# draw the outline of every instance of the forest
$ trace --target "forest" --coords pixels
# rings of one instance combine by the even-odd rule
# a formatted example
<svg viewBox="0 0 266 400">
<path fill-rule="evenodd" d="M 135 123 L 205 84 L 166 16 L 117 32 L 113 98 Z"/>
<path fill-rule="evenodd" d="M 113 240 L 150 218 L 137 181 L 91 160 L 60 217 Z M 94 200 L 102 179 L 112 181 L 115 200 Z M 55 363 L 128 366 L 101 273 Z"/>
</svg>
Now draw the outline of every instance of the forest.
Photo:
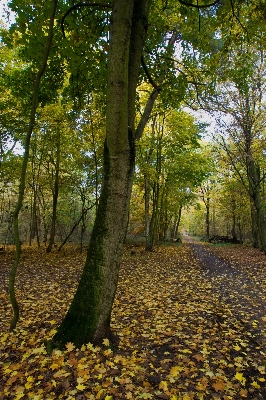
<svg viewBox="0 0 266 400">
<path fill-rule="evenodd" d="M 265 312 L 251 309 L 243 316 L 233 318 L 230 306 L 214 290 L 210 292 L 214 278 L 202 272 L 194 241 L 201 241 L 203 254 L 206 248 L 212 249 L 213 263 L 218 265 L 220 256 L 230 264 L 222 267 L 236 300 L 238 295 L 232 281 L 237 277 L 227 271 L 241 264 L 236 276 L 257 296 L 250 285 L 251 280 L 261 292 L 261 302 L 257 309 L 263 309 L 265 300 L 266 206 L 265 180 L 266 170 L 265 57 L 266 2 L 261 0 L 115 0 L 108 2 L 77 2 L 70 0 L 9 0 L 0 7 L 0 212 L 0 257 L 2 266 L 0 340 L 4 387 L 1 399 L 152 399 L 263 399 L 265 395 L 265 334 L 262 338 L 255 328 L 266 321 Z M 175 314 L 181 340 L 176 342 L 171 314 Z M 243 320 L 250 326 L 250 336 L 246 336 Z M 256 275 L 249 269 L 248 260 L 255 265 Z M 251 305 L 258 302 L 250 295 Z M 244 354 L 248 355 L 242 371 Z M 233 355 L 227 351 L 229 341 Z M 209 315 L 216 315 L 210 323 Z"/>
</svg>

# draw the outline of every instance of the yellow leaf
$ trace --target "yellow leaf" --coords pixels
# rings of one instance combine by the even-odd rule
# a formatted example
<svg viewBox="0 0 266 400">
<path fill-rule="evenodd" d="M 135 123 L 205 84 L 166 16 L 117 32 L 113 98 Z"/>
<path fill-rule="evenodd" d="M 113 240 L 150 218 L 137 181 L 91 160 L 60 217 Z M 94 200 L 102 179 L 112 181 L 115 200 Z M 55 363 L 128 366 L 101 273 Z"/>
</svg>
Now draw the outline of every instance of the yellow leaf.
<svg viewBox="0 0 266 400">
<path fill-rule="evenodd" d="M 167 391 L 168 390 L 167 383 L 166 381 L 161 381 L 159 385 L 159 389 L 161 389 L 165 391 Z"/>
<path fill-rule="evenodd" d="M 236 345 L 232 347 L 237 351 L 241 350 L 241 347 L 239 345 Z"/>
<path fill-rule="evenodd" d="M 82 384 L 78 384 L 76 387 L 78 390 L 83 391 L 86 387 L 86 386 Z"/>
<path fill-rule="evenodd" d="M 70 342 L 68 342 L 65 346 L 68 352 L 69 351 L 70 352 L 74 350 L 75 348 L 74 344 Z"/>
<path fill-rule="evenodd" d="M 245 385 L 246 379 L 247 378 L 243 377 L 243 374 L 238 372 L 235 374 L 235 379 L 236 379 L 242 383 L 244 385 Z"/>
<path fill-rule="evenodd" d="M 109 339 L 105 338 L 107 339 L 103 339 L 103 343 L 105 346 L 109 346 L 110 342 L 109 343 Z"/>
<path fill-rule="evenodd" d="M 18 400 L 24 397 L 24 393 L 18 393 L 20 394 L 16 394 L 15 400 Z"/>
<path fill-rule="evenodd" d="M 104 397 L 106 398 L 103 400 L 112 400 L 113 398 L 114 397 L 108 395 Z"/>
<path fill-rule="evenodd" d="M 179 375 L 179 371 L 180 373 L 183 369 L 184 368 L 179 366 L 175 366 L 173 367 L 172 367 L 170 371 L 170 376 L 171 374 L 174 378 L 175 377 Z"/>
<path fill-rule="evenodd" d="M 100 389 L 96 396 L 96 399 L 100 399 L 102 394 L 103 394 L 104 390 L 102 389 Z"/>
<path fill-rule="evenodd" d="M 54 364 L 51 364 L 50 369 L 51 367 L 52 371 L 59 368 L 60 366 L 56 363 L 52 363 Z"/>
<path fill-rule="evenodd" d="M 28 389 L 30 389 L 32 387 L 32 383 L 30 382 L 26 382 L 25 384 L 25 388 Z"/>
<path fill-rule="evenodd" d="M 42 353 L 46 354 L 46 348 L 45 350 L 44 346 L 42 346 L 38 348 L 34 348 L 32 351 L 32 354 L 37 354 Z"/>
<path fill-rule="evenodd" d="M 1 339 L 1 343 L 4 343 L 8 337 L 9 336 L 8 333 L 5 333 Z"/>
<path fill-rule="evenodd" d="M 201 391 L 205 391 L 206 390 L 207 384 L 203 384 L 199 382 L 196 387 L 197 390 Z"/>
<path fill-rule="evenodd" d="M 251 384 L 252 386 L 259 389 L 261 386 L 255 381 L 254 380 Z"/>
<path fill-rule="evenodd" d="M 112 350 L 110 348 L 106 350 L 105 349 L 104 354 L 106 356 L 110 356 L 108 355 L 112 354 Z"/>
</svg>

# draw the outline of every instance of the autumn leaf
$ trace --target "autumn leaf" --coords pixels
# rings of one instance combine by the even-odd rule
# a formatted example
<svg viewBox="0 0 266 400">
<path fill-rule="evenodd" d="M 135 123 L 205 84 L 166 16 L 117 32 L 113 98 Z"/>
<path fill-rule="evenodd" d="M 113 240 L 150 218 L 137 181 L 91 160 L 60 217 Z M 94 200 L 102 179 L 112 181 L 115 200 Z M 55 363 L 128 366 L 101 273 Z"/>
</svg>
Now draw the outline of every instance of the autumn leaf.
<svg viewBox="0 0 266 400">
<path fill-rule="evenodd" d="M 74 350 L 75 348 L 74 344 L 70 342 L 68 342 L 68 344 L 67 342 L 65 346 L 67 350 L 69 352 L 70 352 Z"/>
<path fill-rule="evenodd" d="M 139 398 L 148 399 L 152 399 L 153 398 L 152 394 L 148 393 L 141 393 L 139 396 Z"/>
<path fill-rule="evenodd" d="M 243 321 L 234 317 L 233 303 L 223 303 L 213 290 L 216 280 L 209 280 L 203 273 L 203 267 L 198 265 L 188 246 L 160 248 L 160 251 L 147 254 L 143 251 L 132 257 L 126 248 L 120 271 L 120 280 L 113 310 L 112 329 L 119 334 L 120 341 L 117 351 L 112 352 L 104 339 L 102 347 L 86 343 L 77 350 L 73 343 L 67 343 L 65 351 L 54 350 L 51 356 L 47 356 L 43 343 L 53 322 L 60 323 L 62 305 L 65 304 L 68 295 L 66 290 L 61 290 L 58 278 L 58 264 L 63 265 L 69 278 L 69 294 L 77 282 L 77 270 L 81 272 L 84 260 L 78 255 L 73 264 L 73 258 L 61 256 L 47 258 L 47 268 L 44 265 L 36 270 L 39 261 L 31 253 L 32 265 L 29 275 L 23 277 L 23 290 L 26 288 L 30 295 L 26 317 L 13 333 L 4 330 L 0 334 L 1 367 L 3 372 L 1 384 L 3 383 L 6 397 L 13 396 L 14 398 L 53 398 L 55 392 L 60 390 L 70 398 L 83 397 L 90 400 L 110 398 L 131 400 L 145 398 L 152 399 L 189 400 L 206 398 L 206 392 L 215 392 L 229 398 L 249 398 L 251 392 L 254 397 L 265 397 L 265 360 L 261 346 L 257 343 L 256 346 L 247 334 L 248 313 Z M 57 282 L 56 300 L 53 300 L 55 311 L 50 307 L 51 296 L 54 296 L 47 281 Z M 224 328 L 217 322 L 216 312 L 218 306 Z M 7 321 L 0 315 L 0 323 L 3 328 Z M 252 371 L 252 378 L 249 380 L 244 379 Z M 38 329 L 33 330 L 30 328 L 34 322 Z M 77 267 L 77 258 L 80 257 L 80 266 Z M 39 278 L 33 283 L 33 275 Z M 0 309 L 9 299 L 0 304 Z M 215 278 L 220 283 L 221 276 Z"/>
<path fill-rule="evenodd" d="M 168 390 L 168 386 L 166 381 L 161 381 L 159 385 L 159 389 L 163 389 L 161 390 L 166 391 Z"/>
<path fill-rule="evenodd" d="M 86 388 L 86 386 L 80 383 L 75 387 L 79 390 L 82 391 Z"/>
<path fill-rule="evenodd" d="M 225 387 L 226 387 L 225 383 L 221 381 L 218 381 L 212 385 L 217 393 L 219 391 L 224 391 Z"/>
<path fill-rule="evenodd" d="M 242 373 L 237 372 L 235 375 L 235 379 L 236 379 L 242 383 L 244 385 L 245 385 L 246 379 L 243 375 Z"/>
<path fill-rule="evenodd" d="M 110 344 L 109 339 L 105 338 L 107 339 L 103 339 L 103 344 L 108 347 Z"/>
<path fill-rule="evenodd" d="M 255 381 L 254 380 L 251 384 L 252 386 L 258 389 L 260 389 L 261 386 Z"/>
<path fill-rule="evenodd" d="M 172 377 L 177 377 L 183 369 L 183 367 L 179 366 L 176 366 L 172 367 L 170 371 L 170 375 L 174 376 Z"/>
</svg>

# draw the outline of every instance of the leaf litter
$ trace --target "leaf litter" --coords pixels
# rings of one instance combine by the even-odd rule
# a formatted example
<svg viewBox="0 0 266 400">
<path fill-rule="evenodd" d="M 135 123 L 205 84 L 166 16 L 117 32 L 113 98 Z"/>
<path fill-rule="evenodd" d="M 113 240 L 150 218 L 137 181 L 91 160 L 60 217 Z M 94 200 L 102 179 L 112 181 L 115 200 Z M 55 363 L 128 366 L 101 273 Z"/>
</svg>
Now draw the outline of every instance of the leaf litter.
<svg viewBox="0 0 266 400">
<path fill-rule="evenodd" d="M 120 278 L 112 315 L 112 330 L 120 339 L 118 350 L 113 353 L 106 338 L 100 348 L 89 343 L 78 349 L 72 343 L 68 343 L 64 351 L 54 350 L 51 356 L 46 355 L 44 341 L 53 337 L 74 295 L 86 257 L 70 248 L 63 253 L 41 254 L 39 249 L 24 248 L 16 286 L 18 300 L 21 305 L 21 318 L 16 329 L 12 332 L 7 331 L 11 315 L 7 289 L 8 274 L 12 260 L 12 253 L 1 254 L 0 334 L 0 398 L 5 400 L 14 399 L 92 399 L 108 400 L 125 399 L 167 399 L 171 400 L 222 399 L 256 399 L 261 400 L 266 399 L 265 336 L 256 334 L 265 318 L 265 314 L 258 318 L 256 312 L 251 306 L 250 286 L 246 287 L 250 303 L 241 316 L 235 309 L 239 299 L 234 283 L 240 274 L 247 274 L 261 294 L 261 309 L 265 311 L 266 256 L 254 249 L 232 247 L 225 249 L 211 248 L 211 252 L 228 260 L 235 271 L 234 280 L 227 280 L 225 286 L 222 272 L 215 277 L 206 272 L 206 267 L 197 258 L 190 244 L 161 247 L 149 254 L 141 247 L 125 248 L 121 268 Z"/>
</svg>

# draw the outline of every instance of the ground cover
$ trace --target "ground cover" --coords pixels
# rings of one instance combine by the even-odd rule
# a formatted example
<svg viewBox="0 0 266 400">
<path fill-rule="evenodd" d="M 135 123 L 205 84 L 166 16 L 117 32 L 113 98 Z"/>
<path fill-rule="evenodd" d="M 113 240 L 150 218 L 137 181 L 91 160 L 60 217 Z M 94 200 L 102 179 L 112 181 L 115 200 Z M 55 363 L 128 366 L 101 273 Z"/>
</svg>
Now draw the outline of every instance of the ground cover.
<svg viewBox="0 0 266 400">
<path fill-rule="evenodd" d="M 0 365 L 1 369 L 0 390 L 0 399 L 101 399 L 109 400 L 126 399 L 193 399 L 256 399 L 261 400 L 266 398 L 266 387 L 265 355 L 263 344 L 252 340 L 252 333 L 246 331 L 246 325 L 234 316 L 230 303 L 222 301 L 220 295 L 214 290 L 215 280 L 206 275 L 202 266 L 194 256 L 189 244 L 160 247 L 154 253 L 146 253 L 142 247 L 125 248 L 120 277 L 112 318 L 112 328 L 120 341 L 117 352 L 112 351 L 106 339 L 101 347 L 87 344 L 77 349 L 69 342 L 64 351 L 55 350 L 51 356 L 46 355 L 44 341 L 52 337 L 74 294 L 85 256 L 70 248 L 64 253 L 42 254 L 36 249 L 24 248 L 16 288 L 21 309 L 21 318 L 14 332 L 7 332 L 11 312 L 8 300 L 7 287 L 8 272 L 11 264 L 12 254 L 8 253 L 1 254 L 0 266 L 0 329 Z M 257 283 L 265 294 L 266 258 L 261 252 L 254 256 L 250 249 L 233 248 L 224 255 L 234 261 L 236 266 L 254 275 Z M 226 250 L 212 247 L 212 251 L 221 252 Z"/>
</svg>

